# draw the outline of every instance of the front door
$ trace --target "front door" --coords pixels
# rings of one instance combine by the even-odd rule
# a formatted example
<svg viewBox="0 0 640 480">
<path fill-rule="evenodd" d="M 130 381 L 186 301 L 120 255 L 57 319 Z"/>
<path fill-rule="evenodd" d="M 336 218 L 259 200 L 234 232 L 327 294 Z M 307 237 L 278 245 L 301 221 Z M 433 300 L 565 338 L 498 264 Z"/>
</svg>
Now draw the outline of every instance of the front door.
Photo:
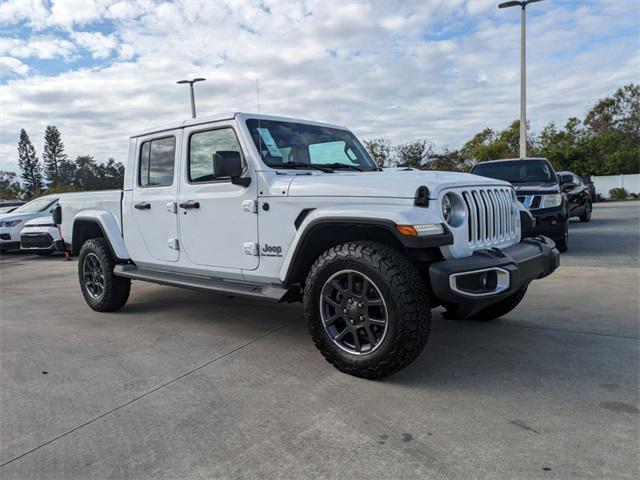
<svg viewBox="0 0 640 480">
<path fill-rule="evenodd" d="M 174 262 L 179 259 L 178 232 L 178 224 L 175 204 L 177 197 L 177 162 L 180 146 L 181 130 L 170 131 L 151 137 L 142 137 L 138 142 L 135 180 L 133 185 L 132 200 L 128 206 L 133 223 L 124 226 L 130 255 L 137 261 L 161 261 Z"/>
<path fill-rule="evenodd" d="M 255 203 L 257 199 L 257 183 L 254 178 L 248 187 L 233 184 L 230 178 L 217 176 L 213 168 L 213 155 L 219 152 L 239 152 L 245 167 L 245 176 L 249 175 L 246 157 L 232 122 L 218 124 L 215 128 L 198 126 L 186 128 L 183 135 L 184 165 L 178 202 L 181 248 L 191 263 L 206 267 L 245 269 L 256 269 L 260 258 L 251 252 L 251 248 L 258 243 L 258 224 Z"/>
</svg>

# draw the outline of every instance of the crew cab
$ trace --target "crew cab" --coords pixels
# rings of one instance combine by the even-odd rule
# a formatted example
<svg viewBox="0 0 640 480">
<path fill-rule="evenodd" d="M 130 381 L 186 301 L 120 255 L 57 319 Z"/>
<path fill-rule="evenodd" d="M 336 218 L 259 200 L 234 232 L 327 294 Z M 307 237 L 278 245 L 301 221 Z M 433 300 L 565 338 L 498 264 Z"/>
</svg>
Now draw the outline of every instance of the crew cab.
<svg viewBox="0 0 640 480">
<path fill-rule="evenodd" d="M 137 133 L 130 136 L 124 190 L 66 194 L 54 216 L 68 250 L 77 255 L 80 288 L 88 305 L 96 311 L 113 311 L 125 305 L 129 296 L 131 279 L 274 301 L 302 301 L 309 332 L 325 359 L 344 372 L 366 378 L 379 378 L 405 367 L 419 355 L 428 340 L 432 308 L 444 306 L 451 317 L 489 319 L 506 314 L 521 301 L 530 282 L 550 274 L 558 267 L 559 255 L 552 240 L 544 237 L 521 238 L 521 222 L 531 222 L 530 214 L 518 202 L 510 183 L 462 173 L 411 171 L 384 171 L 377 167 L 354 134 L 345 127 L 306 120 L 253 114 L 237 113 L 192 119 Z"/>
<path fill-rule="evenodd" d="M 566 196 L 561 189 L 560 184 L 551 164 L 546 158 L 524 158 L 522 159 L 509 159 L 484 161 L 477 164 L 472 168 L 471 173 L 491 178 L 508 181 L 514 186 L 518 200 L 529 210 L 535 219 L 535 226 L 527 233 L 544 235 L 553 239 L 559 251 L 564 252 L 568 251 L 569 237 L 569 204 Z"/>
</svg>

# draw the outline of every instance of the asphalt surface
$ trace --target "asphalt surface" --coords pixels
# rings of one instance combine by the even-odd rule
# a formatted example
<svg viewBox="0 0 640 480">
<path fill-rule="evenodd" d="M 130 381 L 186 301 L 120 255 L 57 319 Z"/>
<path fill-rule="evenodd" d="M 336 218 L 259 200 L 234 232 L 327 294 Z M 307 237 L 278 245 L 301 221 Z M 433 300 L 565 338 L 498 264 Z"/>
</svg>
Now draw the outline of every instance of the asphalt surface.
<svg viewBox="0 0 640 480">
<path fill-rule="evenodd" d="M 367 381 L 341 374 L 322 359 L 305 332 L 300 305 L 275 305 L 135 282 L 129 304 L 118 313 L 99 314 L 86 307 L 77 284 L 75 261 L 16 254 L 0 258 L 0 479 L 213 478 L 542 478 L 638 478 L 639 399 L 638 368 L 639 269 L 638 264 L 638 203 L 597 205 L 590 225 L 571 224 L 571 253 L 562 257 L 563 266 L 549 278 L 532 284 L 523 303 L 508 316 L 490 323 L 444 320 L 436 310 L 428 347 L 410 367 L 384 381 Z M 591 266 L 603 256 L 613 260 L 606 266 Z M 594 237 L 603 248 L 592 248 L 588 235 Z"/>
<path fill-rule="evenodd" d="M 640 266 L 640 201 L 612 202 L 594 204 L 594 209 L 592 213 L 592 221 L 588 223 L 581 223 L 578 218 L 571 219 L 570 228 L 569 250 L 562 258 L 562 263 L 566 265 L 611 267 L 612 266 Z"/>
</svg>

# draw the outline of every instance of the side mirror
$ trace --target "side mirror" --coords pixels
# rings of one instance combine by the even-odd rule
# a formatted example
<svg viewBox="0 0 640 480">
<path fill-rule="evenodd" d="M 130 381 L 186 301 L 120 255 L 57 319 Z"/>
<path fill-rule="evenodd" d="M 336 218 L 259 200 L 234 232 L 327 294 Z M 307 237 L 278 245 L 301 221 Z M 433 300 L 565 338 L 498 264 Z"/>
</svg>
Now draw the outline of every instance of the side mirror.
<svg viewBox="0 0 640 480">
<path fill-rule="evenodd" d="M 213 170 L 215 178 L 224 178 L 229 177 L 232 183 L 247 187 L 250 183 L 251 179 L 241 177 L 243 170 L 241 157 L 239 152 L 235 151 L 217 151 L 213 156 Z"/>
<path fill-rule="evenodd" d="M 568 183 L 561 183 L 561 191 L 563 192 L 567 192 L 573 190 L 577 185 L 571 182 L 566 182 Z"/>
<path fill-rule="evenodd" d="M 60 225 L 62 222 L 62 213 L 61 206 L 59 205 L 54 208 L 53 208 L 51 212 L 53 220 L 53 221 L 56 225 Z"/>
<path fill-rule="evenodd" d="M 560 174 L 562 175 L 557 175 L 558 181 L 561 185 L 564 184 L 568 183 L 572 183 L 573 178 L 572 177 L 571 175 L 565 174 Z"/>
</svg>

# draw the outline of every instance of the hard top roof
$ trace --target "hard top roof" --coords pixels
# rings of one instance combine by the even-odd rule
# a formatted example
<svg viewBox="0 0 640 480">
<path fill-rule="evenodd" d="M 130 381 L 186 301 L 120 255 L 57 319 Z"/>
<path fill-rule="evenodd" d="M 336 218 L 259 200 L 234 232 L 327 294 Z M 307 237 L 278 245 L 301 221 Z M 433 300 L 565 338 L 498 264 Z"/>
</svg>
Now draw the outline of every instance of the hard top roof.
<svg viewBox="0 0 640 480">
<path fill-rule="evenodd" d="M 175 122 L 162 126 L 143 130 L 131 135 L 130 138 L 134 138 L 138 137 L 186 127 L 235 119 L 236 117 L 240 122 L 250 118 L 255 119 L 278 121 L 284 121 L 295 122 L 341 129 L 348 129 L 340 125 L 332 124 L 305 119 L 281 116 L 236 112 L 227 112 L 218 114 L 203 116 Z"/>
</svg>

